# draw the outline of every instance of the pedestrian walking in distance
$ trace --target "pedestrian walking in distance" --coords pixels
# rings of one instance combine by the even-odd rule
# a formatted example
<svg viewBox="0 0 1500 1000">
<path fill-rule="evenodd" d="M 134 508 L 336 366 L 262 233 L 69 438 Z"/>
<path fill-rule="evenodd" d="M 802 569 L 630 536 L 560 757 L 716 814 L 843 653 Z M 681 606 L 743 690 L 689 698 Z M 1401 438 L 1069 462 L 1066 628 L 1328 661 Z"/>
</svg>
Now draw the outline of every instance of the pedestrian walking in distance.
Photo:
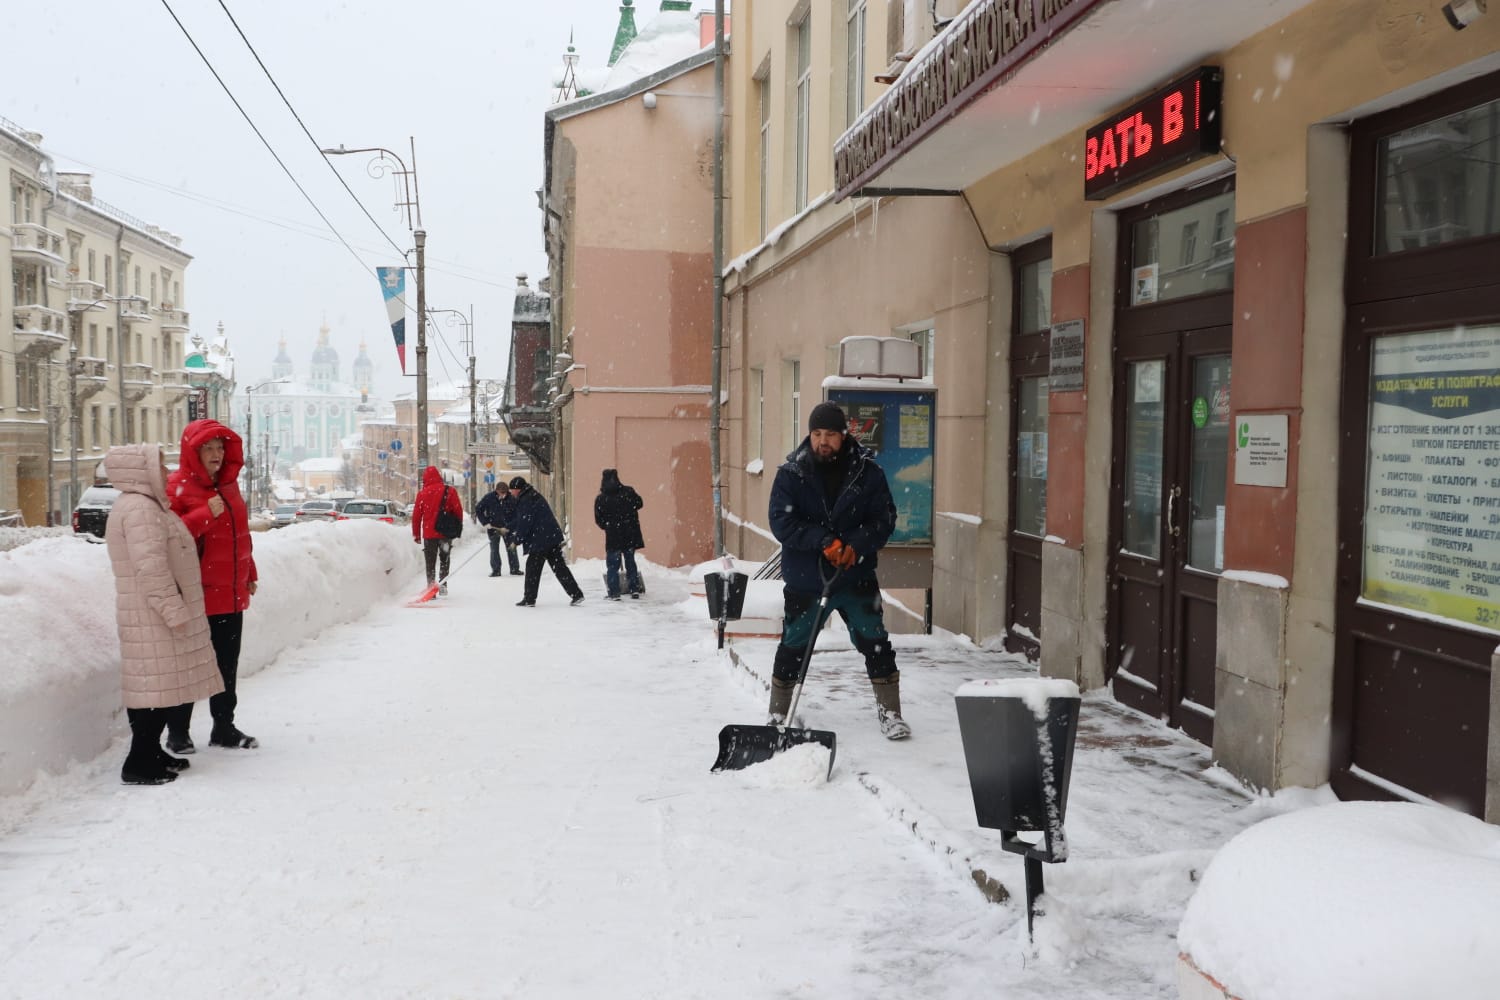
<svg viewBox="0 0 1500 1000">
<path fill-rule="evenodd" d="M 622 561 L 626 571 L 628 591 L 633 599 L 638 598 L 643 589 L 635 558 L 635 551 L 644 547 L 638 512 L 643 508 L 643 501 L 635 489 L 620 482 L 617 469 L 607 468 L 602 471 L 601 489 L 594 506 L 594 518 L 597 526 L 604 531 L 607 563 L 606 583 L 608 600 L 617 601 L 621 598 L 620 575 Z"/>
<path fill-rule="evenodd" d="M 856 648 L 863 656 L 877 706 L 877 716 L 882 733 L 892 741 L 908 737 L 911 730 L 901 716 L 898 666 L 884 625 L 876 553 L 886 544 L 895 528 L 896 510 L 885 474 L 870 455 L 847 430 L 847 417 L 836 404 L 825 402 L 813 408 L 809 418 L 809 435 L 778 469 L 769 498 L 769 524 L 781 546 L 784 587 L 783 635 L 775 653 L 769 712 L 771 725 L 789 724 L 787 715 L 805 649 L 816 640 L 815 621 L 824 581 L 835 573 L 827 605 L 841 615 Z"/>
<path fill-rule="evenodd" d="M 429 588 L 440 579 L 439 596 L 447 596 L 452 543 L 458 533 L 450 527 L 443 531 L 444 523 L 453 518 L 461 530 L 463 510 L 458 491 L 447 485 L 436 467 L 428 465 L 423 472 L 423 486 L 415 499 L 411 520 L 412 532 L 416 543 L 423 546 L 423 552 L 427 584 Z M 440 572 L 435 578 L 435 569 Z"/>
<path fill-rule="evenodd" d="M 237 672 L 241 646 L 244 614 L 258 588 L 258 575 L 253 557 L 247 507 L 236 480 L 244 464 L 242 441 L 238 434 L 217 421 L 207 419 L 190 422 L 181 432 L 179 468 L 169 476 L 168 495 L 173 510 L 196 540 L 209 627 L 224 690 L 209 700 L 212 723 L 210 746 L 249 750 L 259 746 L 259 741 L 236 728 Z M 168 721 L 168 749 L 182 754 L 196 751 L 190 736 L 191 703 L 173 713 Z"/>
<path fill-rule="evenodd" d="M 507 513 L 513 509 L 505 482 L 497 482 L 492 492 L 487 493 L 476 505 L 475 516 L 478 523 L 486 527 L 490 549 L 491 578 L 502 576 L 505 566 L 500 553 L 503 546 L 509 565 L 511 575 L 522 575 L 515 543 L 507 531 Z"/>
<path fill-rule="evenodd" d="M 571 604 L 580 605 L 585 598 L 563 556 L 564 535 L 546 499 L 527 483 L 525 477 L 517 476 L 509 482 L 509 491 L 516 503 L 514 517 L 508 522 L 510 532 L 525 549 L 527 555 L 523 599 L 516 604 L 521 607 L 532 607 L 536 603 L 543 564 L 549 565 L 558 581 L 571 598 Z"/>
<path fill-rule="evenodd" d="M 158 445 L 137 444 L 110 448 L 104 463 L 110 482 L 121 492 L 107 521 L 105 539 L 115 582 L 117 627 L 120 644 L 122 693 L 131 732 L 131 745 L 120 775 L 125 784 L 156 785 L 173 781 L 190 762 L 165 752 L 159 744 L 170 710 L 221 693 L 225 687 L 214 657 L 195 542 L 179 518 L 171 511 L 167 493 L 167 473 Z"/>
</svg>

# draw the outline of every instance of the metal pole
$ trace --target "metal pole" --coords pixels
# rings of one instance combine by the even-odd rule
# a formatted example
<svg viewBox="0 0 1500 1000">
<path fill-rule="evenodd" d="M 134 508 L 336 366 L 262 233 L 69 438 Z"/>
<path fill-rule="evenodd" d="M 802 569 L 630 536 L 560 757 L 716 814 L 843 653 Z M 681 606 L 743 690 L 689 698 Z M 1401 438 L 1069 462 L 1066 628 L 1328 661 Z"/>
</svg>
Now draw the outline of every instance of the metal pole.
<svg viewBox="0 0 1500 1000">
<path fill-rule="evenodd" d="M 426 232 L 423 228 L 414 231 L 416 260 L 415 268 L 417 292 L 417 335 L 416 352 L 417 378 L 416 422 L 418 475 L 423 474 L 429 462 L 427 435 L 427 351 L 425 331 L 427 317 L 425 281 L 425 254 Z"/>
<path fill-rule="evenodd" d="M 245 442 L 253 454 L 254 448 L 253 421 L 253 393 L 255 386 L 247 384 L 246 388 L 247 404 L 247 426 Z M 249 484 L 252 507 L 254 502 L 254 484 L 255 468 L 252 455 L 247 455 L 245 464 L 250 480 Z"/>
<path fill-rule="evenodd" d="M 70 346 L 70 356 L 68 366 L 69 382 L 70 438 L 69 474 L 70 482 L 70 503 L 76 507 L 78 499 L 78 474 L 77 469 L 79 446 L 80 419 L 77 398 L 77 379 L 79 372 L 78 349 L 76 334 L 81 325 L 80 314 L 75 313 L 72 320 L 75 330 L 75 338 Z"/>
<path fill-rule="evenodd" d="M 722 359 L 723 347 L 723 269 L 724 133 L 725 97 L 724 0 L 715 0 L 714 71 L 715 112 L 713 146 L 713 208 L 712 351 L 710 441 L 712 487 L 714 552 L 717 557 L 725 555 L 725 540 L 722 499 L 721 438 Z"/>
<path fill-rule="evenodd" d="M 472 350 L 472 341 L 468 362 L 469 391 L 470 412 L 468 433 L 469 445 L 466 451 L 470 450 L 476 439 L 476 397 L 475 370 L 476 360 Z M 478 455 L 468 454 L 465 459 L 469 462 L 469 508 L 471 515 L 477 503 L 476 489 L 478 480 Z"/>
</svg>

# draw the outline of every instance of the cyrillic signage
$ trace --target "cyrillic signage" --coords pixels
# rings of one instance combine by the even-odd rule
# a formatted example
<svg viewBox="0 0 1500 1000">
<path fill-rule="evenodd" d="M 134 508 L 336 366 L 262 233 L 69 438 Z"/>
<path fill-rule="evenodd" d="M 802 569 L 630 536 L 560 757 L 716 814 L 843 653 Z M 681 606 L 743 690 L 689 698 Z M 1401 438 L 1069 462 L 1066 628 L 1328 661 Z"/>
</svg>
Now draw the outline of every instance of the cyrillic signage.
<svg viewBox="0 0 1500 1000">
<path fill-rule="evenodd" d="M 1084 156 L 1084 187 L 1086 200 L 1102 199 L 1118 190 L 1174 168 L 1199 157 L 1219 152 L 1222 128 L 1221 102 L 1222 72 L 1216 67 L 1202 67 L 1132 106 L 1091 127 L 1086 133 Z"/>
<path fill-rule="evenodd" d="M 835 189 L 839 200 L 850 195 L 854 189 L 917 141 L 922 133 L 956 113 L 961 107 L 1032 57 L 1058 33 L 1104 0 L 982 0 L 968 8 L 859 120 L 834 143 Z"/>
</svg>

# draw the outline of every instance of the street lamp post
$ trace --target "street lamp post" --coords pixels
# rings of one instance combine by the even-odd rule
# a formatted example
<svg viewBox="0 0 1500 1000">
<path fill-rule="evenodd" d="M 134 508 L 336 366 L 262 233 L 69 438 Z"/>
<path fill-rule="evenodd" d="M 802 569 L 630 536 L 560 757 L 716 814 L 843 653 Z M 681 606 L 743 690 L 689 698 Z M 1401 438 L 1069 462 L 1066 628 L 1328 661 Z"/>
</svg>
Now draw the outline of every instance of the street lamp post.
<svg viewBox="0 0 1500 1000">
<path fill-rule="evenodd" d="M 247 406 L 247 424 L 245 442 L 253 453 L 255 447 L 253 424 L 253 392 L 265 386 L 275 384 L 284 384 L 290 380 L 285 377 L 281 377 L 246 386 Z M 255 507 L 257 468 L 252 454 L 244 455 L 244 464 L 249 476 L 249 506 Z M 269 442 L 269 434 L 267 430 L 267 439 Z"/>
<path fill-rule="evenodd" d="M 79 343 L 82 333 L 82 319 L 83 313 L 105 303 L 121 303 L 135 296 L 104 296 L 89 302 L 68 302 L 70 342 L 66 369 L 69 380 L 70 437 L 69 460 L 70 502 L 76 507 L 78 500 L 78 474 L 77 469 L 80 436 L 81 432 L 77 393 L 77 380 L 82 371 L 82 363 L 79 359 Z M 122 340 L 117 365 L 121 380 L 119 392 L 123 424 L 123 412 L 126 402 L 123 386 L 123 375 L 124 361 Z"/>
<path fill-rule="evenodd" d="M 465 448 L 465 456 L 469 463 L 469 510 L 473 510 L 477 502 L 477 456 L 471 454 L 471 447 L 475 443 L 476 421 L 476 382 L 474 344 L 472 330 L 472 317 L 473 307 L 471 303 L 468 316 L 456 309 L 433 309 L 429 311 L 434 316 L 440 313 L 450 314 L 450 322 L 455 320 L 463 326 L 464 332 L 463 347 L 468 359 L 469 407 L 469 419 L 468 436 Z"/>
<path fill-rule="evenodd" d="M 401 179 L 403 199 L 397 206 L 405 209 L 415 245 L 415 277 L 417 292 L 417 327 L 416 360 L 417 398 L 416 402 L 417 458 L 419 468 L 425 469 L 428 462 L 427 423 L 427 371 L 425 269 L 426 230 L 422 227 L 414 138 L 409 136 L 411 147 L 411 168 L 395 153 L 383 147 L 346 148 L 342 144 L 335 148 L 323 148 L 319 151 L 326 156 L 365 153 L 379 153 L 369 166 L 371 176 L 382 177 L 386 169 L 381 159 L 388 158 L 399 166 L 396 175 Z"/>
</svg>

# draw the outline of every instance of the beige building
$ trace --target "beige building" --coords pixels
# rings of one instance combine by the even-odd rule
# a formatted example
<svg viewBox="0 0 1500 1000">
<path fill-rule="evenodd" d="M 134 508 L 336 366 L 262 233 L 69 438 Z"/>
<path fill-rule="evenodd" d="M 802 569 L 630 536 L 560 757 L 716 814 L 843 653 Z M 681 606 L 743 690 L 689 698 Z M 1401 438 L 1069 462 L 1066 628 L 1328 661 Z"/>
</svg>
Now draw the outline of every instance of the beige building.
<svg viewBox="0 0 1500 1000">
<path fill-rule="evenodd" d="M 12 280 L 0 297 L 0 516 L 34 525 L 64 522 L 80 491 L 92 483 L 92 471 L 111 444 L 147 441 L 161 444 L 172 462 L 187 415 L 190 382 L 184 363 L 190 329 L 183 293 L 184 273 L 191 260 L 178 237 L 94 198 L 89 174 L 58 173 L 39 135 L 0 119 L 0 158 L 8 177 L 11 206 L 9 225 L 0 230 L 0 253 L 8 262 Z"/>
<path fill-rule="evenodd" d="M 1187 0 L 941 1 L 933 7 L 854 0 L 754 0 L 737 5 L 732 66 L 726 454 L 731 550 L 764 555 L 767 478 L 821 391 L 837 392 L 835 345 L 847 334 L 912 335 L 925 346 L 936 404 L 930 590 L 931 623 L 1040 654 L 1040 671 L 1099 688 L 1203 741 L 1230 772 L 1262 788 L 1329 783 L 1345 797 L 1429 799 L 1500 820 L 1500 674 L 1491 660 L 1500 634 L 1500 533 L 1493 528 L 1500 405 L 1500 12 L 1433 0 L 1252 0 L 1213 8 Z"/>
</svg>

